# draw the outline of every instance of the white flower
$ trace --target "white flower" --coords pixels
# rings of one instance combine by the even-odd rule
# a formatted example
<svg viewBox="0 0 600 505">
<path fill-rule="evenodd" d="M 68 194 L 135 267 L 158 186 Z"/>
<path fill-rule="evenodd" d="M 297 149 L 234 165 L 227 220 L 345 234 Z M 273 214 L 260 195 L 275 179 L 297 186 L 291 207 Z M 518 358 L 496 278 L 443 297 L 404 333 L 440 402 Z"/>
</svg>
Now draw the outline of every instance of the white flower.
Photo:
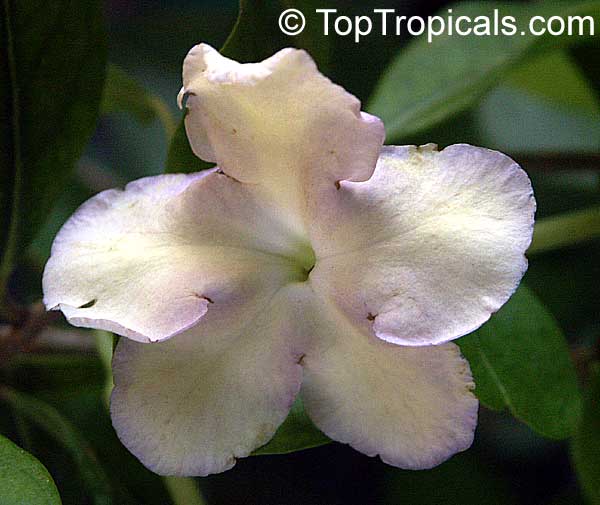
<svg viewBox="0 0 600 505">
<path fill-rule="evenodd" d="M 413 469 L 431 468 L 472 443 L 478 408 L 469 367 L 451 340 L 475 330 L 508 300 L 528 265 L 524 256 L 531 239 L 535 204 L 529 179 L 516 163 L 501 153 L 467 145 L 452 145 L 439 153 L 434 145 L 382 147 L 384 128 L 379 119 L 360 112 L 360 101 L 321 75 L 306 52 L 287 48 L 258 64 L 238 64 L 203 43 L 193 48 L 185 59 L 180 100 L 187 95 L 186 128 L 194 153 L 220 167 L 193 175 L 165 175 L 133 181 L 123 190 L 104 191 L 84 204 L 64 226 L 56 238 L 43 278 L 46 307 L 61 310 L 73 325 L 109 330 L 129 338 L 120 340 L 114 358 L 113 423 L 121 440 L 146 466 L 160 474 L 201 475 L 224 471 L 272 437 L 299 393 L 312 420 L 328 436 L 393 465 Z"/>
</svg>

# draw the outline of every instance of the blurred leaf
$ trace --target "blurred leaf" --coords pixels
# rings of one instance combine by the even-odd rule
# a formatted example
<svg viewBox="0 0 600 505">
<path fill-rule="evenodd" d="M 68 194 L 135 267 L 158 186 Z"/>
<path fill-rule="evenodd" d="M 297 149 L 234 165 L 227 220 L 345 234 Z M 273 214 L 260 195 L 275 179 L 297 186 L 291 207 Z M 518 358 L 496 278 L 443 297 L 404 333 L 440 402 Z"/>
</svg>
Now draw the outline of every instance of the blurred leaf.
<svg viewBox="0 0 600 505">
<path fill-rule="evenodd" d="M 570 52 L 574 60 L 582 71 L 588 78 L 590 83 L 595 90 L 598 100 L 600 100 L 600 42 L 598 42 L 598 38 L 596 38 L 594 43 L 572 48 Z"/>
<path fill-rule="evenodd" d="M 221 51 L 224 56 L 243 62 L 257 62 L 270 56 L 280 49 L 291 46 L 307 49 L 316 60 L 321 70 L 325 71 L 329 65 L 329 40 L 320 33 L 322 26 L 317 20 L 315 9 L 321 5 L 315 0 L 290 1 L 286 0 L 271 1 L 259 0 L 240 0 L 240 7 L 237 20 Z M 176 129 L 169 148 L 165 172 L 192 172 L 204 170 L 215 165 L 201 160 L 192 153 L 186 134 L 183 118 Z M 289 8 L 298 8 L 308 17 L 305 31 L 297 37 L 287 37 L 279 30 L 278 19 L 280 13 Z"/>
<path fill-rule="evenodd" d="M 579 419 L 581 400 L 575 372 L 565 339 L 555 320 L 533 293 L 522 284 L 506 305 L 491 317 L 490 321 L 473 333 L 456 341 L 470 364 L 476 385 L 476 393 L 483 405 L 496 410 L 508 408 L 511 413 L 541 435 L 552 438 L 565 438 L 572 434 Z"/>
<path fill-rule="evenodd" d="M 147 91 L 138 81 L 128 74 L 120 67 L 114 64 L 109 64 L 107 68 L 106 83 L 104 89 L 101 106 L 101 111 L 104 115 L 119 112 L 126 112 L 132 115 L 136 120 L 145 125 L 149 124 L 156 119 L 160 120 L 168 139 L 173 135 L 176 125 L 169 109 L 161 98 Z"/>
<path fill-rule="evenodd" d="M 98 380 L 94 386 L 35 391 L 36 396 L 54 407 L 80 433 L 85 434 L 86 441 L 103 468 L 108 470 L 113 501 L 117 505 L 164 505 L 170 503 L 168 494 L 160 477 L 143 466 L 122 444 L 117 437 L 104 401 L 104 390 L 103 381 Z M 60 451 L 60 445 L 52 453 L 52 440 L 47 441 L 43 433 L 38 433 L 37 447 L 42 447 L 45 452 L 40 454 L 40 459 L 44 456 L 51 458 L 46 462 L 63 494 L 74 481 L 78 487 L 82 487 L 78 479 L 74 479 L 72 475 L 77 475 L 78 469 L 68 459 L 62 463 L 55 452 Z M 71 502 L 79 504 L 81 499 Z M 62 499 L 67 502 L 66 495 Z"/>
<path fill-rule="evenodd" d="M 4 387 L 0 391 L 0 399 L 8 403 L 18 413 L 30 420 L 33 424 L 37 425 L 58 441 L 69 453 L 78 467 L 82 481 L 88 490 L 93 500 L 94 505 L 107 505 L 112 503 L 111 496 L 110 484 L 107 476 L 97 460 L 91 448 L 87 442 L 68 420 L 63 417 L 55 408 L 41 400 L 27 394 L 18 392 L 10 388 Z"/>
<path fill-rule="evenodd" d="M 104 399 L 104 385 L 100 383 L 95 390 L 87 389 L 73 392 L 67 391 L 53 392 L 49 394 L 47 400 L 53 404 L 81 432 L 85 432 L 87 442 L 91 445 L 94 451 L 104 468 L 119 470 L 109 472 L 116 505 L 133 502 L 145 505 L 164 505 L 169 503 L 169 496 L 165 488 L 162 478 L 149 470 L 140 463 L 138 459 L 125 448 L 118 438 L 112 424 Z"/>
<path fill-rule="evenodd" d="M 12 358 L 10 364 L 11 384 L 50 405 L 80 434 L 84 434 L 86 444 L 102 467 L 107 470 L 113 502 L 118 505 L 164 505 L 170 503 L 169 497 L 161 478 L 143 466 L 120 442 L 112 426 L 105 400 L 106 381 L 112 377 L 107 376 L 100 359 L 95 353 L 85 354 L 41 355 L 37 353 L 22 353 Z M 62 440 L 55 436 L 54 430 L 50 431 L 39 423 L 33 427 L 33 438 L 36 455 L 47 465 L 60 489 L 64 503 L 88 503 L 89 494 L 88 487 L 81 484 L 79 462 L 70 456 L 70 451 L 64 451 Z M 8 408 L 0 400 L 0 430 L 2 419 L 8 417 Z M 4 428 L 8 434 L 13 428 L 12 424 Z M 87 338 L 94 338 L 88 331 Z"/>
<path fill-rule="evenodd" d="M 104 80 L 106 57 L 106 40 L 100 2 L 96 0 L 64 0 L 48 2 L 37 0 L 26 2 L 4 0 L 2 6 L 2 22 L 0 28 L 0 64 L 1 74 L 8 77 L 0 80 L 0 111 L 3 119 L 0 123 L 0 221 L 0 251 L 1 256 L 0 283 L 8 277 L 14 261 L 31 241 L 49 213 L 53 203 L 68 180 L 73 165 L 79 157 L 95 127 Z"/>
<path fill-rule="evenodd" d="M 562 328 L 576 341 L 580 342 L 587 335 L 598 335 L 593 329 L 600 327 L 600 313 L 598 309 L 598 300 L 600 300 L 600 263 L 598 259 L 600 255 L 600 239 L 577 247 L 553 251 L 532 257 L 526 278 L 528 285 L 552 312 L 559 321 Z"/>
<path fill-rule="evenodd" d="M 37 275 L 36 284 L 37 290 L 35 294 L 37 300 L 42 296 L 41 287 L 39 280 L 43 266 L 48 259 L 53 241 L 62 226 L 81 204 L 98 192 L 109 187 L 126 185 L 127 179 L 111 176 L 110 172 L 104 177 L 105 172 L 95 166 L 84 157 L 78 162 L 78 168 L 68 184 L 63 190 L 55 202 L 54 206 L 47 219 L 27 251 L 27 257 L 37 264 L 40 271 Z M 81 177 L 82 168 L 88 173 L 99 178 L 101 184 L 92 185 Z"/>
<path fill-rule="evenodd" d="M 593 162 L 588 169 L 587 163 L 578 164 L 576 155 L 575 161 L 569 164 L 570 168 L 565 169 L 557 166 L 558 170 L 550 174 L 546 171 L 540 169 L 529 172 L 538 206 L 536 213 L 536 218 L 552 216 L 557 214 L 585 209 L 587 207 L 600 206 L 600 171 L 591 169 Z M 528 165 L 524 162 L 523 167 L 529 171 Z M 557 162 L 552 165 L 559 165 Z"/>
<path fill-rule="evenodd" d="M 548 252 L 530 257 L 530 263 L 525 279 L 526 284 L 543 302 L 557 320 L 566 334 L 579 343 L 600 324 L 600 312 L 597 307 L 600 296 L 600 285 L 597 281 L 600 277 L 600 239 L 594 241 L 582 243 L 578 246 Z M 530 172 L 538 207 L 537 218 L 551 216 L 571 211 L 575 217 L 579 210 L 600 206 L 600 172 L 590 170 L 573 162 L 571 170 L 561 170 L 551 173 L 547 170 L 538 170 Z"/>
<path fill-rule="evenodd" d="M 478 144 L 510 154 L 520 163 L 519 153 L 535 155 L 545 153 L 551 156 L 562 154 L 566 157 L 573 152 L 573 158 L 577 158 L 577 154 L 590 155 L 600 149 L 600 123 L 593 114 L 582 114 L 576 110 L 559 106 L 525 91 L 503 84 L 499 84 L 483 98 L 474 110 L 475 127 L 480 131 L 476 139 Z M 558 163 L 549 162 L 544 166 L 537 165 L 544 173 L 544 177 L 548 177 L 548 170 L 566 168 Z M 574 168 L 584 168 L 584 166 L 578 167 L 575 159 L 570 165 Z M 524 162 L 523 167 L 529 169 Z"/>
<path fill-rule="evenodd" d="M 278 0 L 274 1 L 256 0 L 240 0 L 239 14 L 235 25 L 221 50 L 222 55 L 244 62 L 255 62 L 269 57 L 282 48 L 290 46 L 306 49 L 316 61 L 322 71 L 326 71 L 330 65 L 331 40 L 323 35 L 321 17 L 314 10 L 322 7 L 322 2 L 318 0 Z M 287 9 L 297 9 L 303 13 L 306 19 L 305 29 L 299 34 L 292 37 L 284 35 L 279 28 L 279 15 Z"/>
<path fill-rule="evenodd" d="M 540 219 L 536 222 L 534 231 L 533 240 L 528 252 L 530 254 L 541 253 L 560 248 L 572 246 L 580 243 L 600 238 L 600 206 L 589 208 L 557 215 Z"/>
<path fill-rule="evenodd" d="M 388 478 L 386 489 L 385 505 L 439 505 L 443 504 L 478 505 L 484 503 L 488 505 L 508 505 L 516 503 L 515 498 L 511 496 L 509 483 L 501 478 L 499 470 L 482 463 L 472 451 L 471 450 L 456 455 L 449 460 L 430 470 L 418 472 L 407 470 L 391 470 L 387 472 Z"/>
<path fill-rule="evenodd" d="M 157 118 L 157 114 L 151 99 L 151 94 L 145 90 L 141 83 L 128 74 L 120 67 L 110 62 L 107 67 L 106 81 L 103 93 L 101 105 L 101 113 L 106 114 L 111 114 L 117 112 L 125 112 L 129 113 L 142 124 L 149 124 Z"/>
<path fill-rule="evenodd" d="M 595 363 L 590 369 L 590 386 L 585 398 L 581 423 L 573 439 L 572 452 L 573 461 L 582 486 L 591 504 L 600 505 L 600 385 L 600 363 Z"/>
<path fill-rule="evenodd" d="M 284 3 L 278 0 L 269 2 L 263 0 L 239 0 L 239 12 L 236 22 L 221 51 L 224 56 L 246 62 L 258 61 L 267 57 L 286 45 L 286 36 L 278 29 L 277 20 L 272 18 L 272 14 L 277 5 Z"/>
<path fill-rule="evenodd" d="M 106 377 L 101 363 L 97 357 L 89 354 L 67 353 L 62 354 L 57 352 L 47 353 L 36 352 L 38 353 L 19 353 L 14 355 L 7 364 L 7 369 L 11 372 L 16 384 L 23 388 L 38 384 L 43 384 L 45 390 L 66 390 L 71 393 L 90 387 L 103 382 Z"/>
<path fill-rule="evenodd" d="M 19 447 L 6 438 L 0 435 L 0 505 L 14 505 L 18 504 L 29 505 L 60 505 L 61 501 L 58 491 L 50 475 L 46 469 L 36 458 Z"/>
<path fill-rule="evenodd" d="M 571 59 L 565 49 L 550 52 L 539 57 L 530 59 L 524 64 L 515 69 L 508 77 L 507 84 L 520 88 L 534 95 L 577 111 L 597 116 L 600 112 L 598 99 L 589 84 L 584 74 Z"/>
<path fill-rule="evenodd" d="M 331 440 L 315 427 L 312 422 L 305 413 L 301 399 L 298 397 L 294 403 L 285 421 L 278 429 L 274 437 L 265 445 L 253 452 L 253 455 L 283 454 L 319 446 L 331 442 Z"/>
<path fill-rule="evenodd" d="M 494 86 L 511 70 L 523 64 L 530 58 L 547 49 L 564 47 L 581 41 L 582 37 L 572 36 L 554 37 L 549 35 L 539 36 L 517 34 L 513 36 L 451 36 L 447 34 L 434 38 L 432 44 L 423 36 L 413 40 L 394 60 L 382 77 L 370 101 L 368 111 L 382 118 L 385 123 L 389 140 L 401 139 L 430 127 L 453 115 L 474 105 L 483 94 Z M 517 19 L 519 31 L 526 28 L 530 16 L 539 15 L 547 19 L 551 16 L 588 15 L 597 16 L 600 12 L 600 1 L 581 3 L 559 3 L 515 4 L 488 2 L 482 3 L 459 3 L 452 6 L 454 18 L 463 15 L 473 19 L 483 15 L 493 20 L 493 10 L 497 9 L 505 16 L 510 14 Z"/>
</svg>

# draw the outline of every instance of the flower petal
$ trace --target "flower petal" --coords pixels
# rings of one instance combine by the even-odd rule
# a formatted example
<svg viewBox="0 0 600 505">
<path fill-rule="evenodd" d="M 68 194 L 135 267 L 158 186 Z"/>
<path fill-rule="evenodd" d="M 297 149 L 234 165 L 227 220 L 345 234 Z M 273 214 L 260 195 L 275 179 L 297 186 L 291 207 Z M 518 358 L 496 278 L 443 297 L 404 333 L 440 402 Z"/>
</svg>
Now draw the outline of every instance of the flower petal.
<svg viewBox="0 0 600 505">
<path fill-rule="evenodd" d="M 179 96 L 180 105 L 187 96 L 186 130 L 193 150 L 200 158 L 217 163 L 224 172 L 240 181 L 261 184 L 281 206 L 290 209 L 289 215 L 298 227 L 313 184 L 324 181 L 331 185 L 340 180 L 365 181 L 371 176 L 384 138 L 384 130 L 380 119 L 360 112 L 360 101 L 319 73 L 314 62 L 306 52 L 294 49 L 284 49 L 260 63 L 242 64 L 226 58 L 205 43 L 193 47 L 184 61 L 183 86 Z"/>
<path fill-rule="evenodd" d="M 200 325 L 168 341 L 149 346 L 122 339 L 117 347 L 113 362 L 115 387 L 111 402 L 111 413 L 114 426 L 120 439 L 145 465 L 156 473 L 170 475 L 205 475 L 225 471 L 233 466 L 237 458 L 246 456 L 269 440 L 285 418 L 300 388 L 302 370 L 298 362 L 301 356 L 298 342 L 291 333 L 289 322 L 293 315 L 295 285 L 291 284 L 273 294 L 258 297 L 252 301 L 217 305 L 209 311 Z"/>
<path fill-rule="evenodd" d="M 43 277 L 44 299 L 47 309 L 61 309 L 73 325 L 105 329 L 142 342 L 163 340 L 190 328 L 204 315 L 212 303 L 219 304 L 232 298 L 250 298 L 264 291 L 270 291 L 297 277 L 306 276 L 293 257 L 306 255 L 304 245 L 278 222 L 277 210 L 264 205 L 248 187 L 213 170 L 191 175 L 166 175 L 142 179 L 129 184 L 124 191 L 114 190 L 105 191 L 86 202 L 68 221 L 57 236 Z"/>
<path fill-rule="evenodd" d="M 379 455 L 384 462 L 404 469 L 426 469 L 437 465 L 471 445 L 477 420 L 478 401 L 471 391 L 474 387 L 468 363 L 462 358 L 458 347 L 452 343 L 436 346 L 414 347 L 398 346 L 360 332 L 341 314 L 324 302 L 322 308 L 304 317 L 313 321 L 315 338 L 312 347 L 303 358 L 304 379 L 301 394 L 308 415 L 325 434 L 334 440 L 345 443 L 370 456 Z"/>
<path fill-rule="evenodd" d="M 384 148 L 373 177 L 364 183 L 343 182 L 339 191 L 324 187 L 318 200 L 324 203 L 314 218 L 311 240 L 318 260 L 310 278 L 316 289 L 327 294 L 358 328 L 371 328 L 380 339 L 405 345 L 437 344 L 457 338 L 476 329 L 506 302 L 518 285 L 527 267 L 524 253 L 531 241 L 535 204 L 529 179 L 516 163 L 501 153 L 467 145 L 453 145 L 438 153 L 433 144 L 418 148 L 412 146 Z"/>
</svg>

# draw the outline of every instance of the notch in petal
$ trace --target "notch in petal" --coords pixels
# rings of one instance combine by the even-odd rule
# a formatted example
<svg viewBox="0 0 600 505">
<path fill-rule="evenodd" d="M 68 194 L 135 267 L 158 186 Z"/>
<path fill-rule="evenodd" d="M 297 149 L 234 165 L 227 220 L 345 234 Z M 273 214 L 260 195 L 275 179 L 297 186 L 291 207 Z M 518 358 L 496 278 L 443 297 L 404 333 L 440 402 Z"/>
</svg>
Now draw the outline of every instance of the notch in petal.
<svg viewBox="0 0 600 505">
<path fill-rule="evenodd" d="M 450 343 L 438 346 L 412 347 L 394 345 L 372 336 L 367 337 L 355 328 L 352 323 L 324 299 L 316 307 L 317 298 L 307 318 L 313 325 L 312 333 L 315 337 L 302 360 L 304 375 L 301 396 L 308 414 L 318 428 L 334 440 L 345 443 L 370 456 L 379 455 L 384 462 L 404 469 L 426 469 L 438 465 L 456 453 L 467 449 L 472 443 L 477 420 L 478 402 L 472 391 L 474 386 L 468 363 L 462 357 L 457 345 Z"/>
<path fill-rule="evenodd" d="M 440 152 L 432 145 L 384 148 L 373 177 L 364 183 L 344 182 L 338 191 L 330 190 L 319 199 L 324 205 L 315 216 L 312 235 L 317 261 L 310 278 L 316 288 L 325 293 L 365 334 L 374 333 L 380 338 L 397 344 L 417 346 L 443 343 L 474 331 L 507 301 L 517 287 L 527 267 L 525 252 L 532 240 L 535 206 L 531 184 L 525 172 L 510 158 L 498 152 L 467 145 L 453 145 Z"/>
<path fill-rule="evenodd" d="M 129 184 L 124 191 L 110 189 L 90 199 L 70 218 L 56 237 L 43 277 L 44 301 L 48 309 L 61 309 L 71 324 L 108 330 L 141 342 L 155 342 L 169 338 L 195 325 L 213 303 L 251 298 L 265 290 L 276 289 L 288 281 L 305 276 L 301 263 L 293 260 L 303 253 L 302 245 L 281 225 L 274 210 L 266 206 L 247 188 L 214 170 L 190 175 L 166 175 L 142 179 Z"/>
<path fill-rule="evenodd" d="M 183 85 L 179 98 L 181 104 L 183 96 L 187 95 L 186 131 L 193 150 L 200 158 L 217 163 L 225 173 L 243 182 L 259 184 L 282 206 L 289 209 L 291 215 L 302 215 L 313 185 L 323 183 L 334 185 L 341 180 L 365 181 L 371 176 L 384 138 L 384 130 L 380 119 L 360 112 L 360 101 L 319 73 L 314 62 L 305 51 L 286 48 L 260 63 L 242 64 L 224 57 L 207 44 L 199 44 L 190 51 L 184 62 Z"/>
<path fill-rule="evenodd" d="M 302 374 L 298 344 L 291 333 L 292 306 L 289 294 L 295 287 L 284 287 L 275 294 L 270 293 L 239 304 L 224 304 L 211 310 L 201 324 L 169 341 L 150 346 L 122 339 L 117 347 L 113 363 L 115 386 L 111 401 L 112 421 L 119 437 L 126 447 L 154 472 L 165 475 L 203 476 L 224 471 L 232 467 L 238 458 L 247 456 L 270 439 L 287 415 L 300 388 Z"/>
</svg>

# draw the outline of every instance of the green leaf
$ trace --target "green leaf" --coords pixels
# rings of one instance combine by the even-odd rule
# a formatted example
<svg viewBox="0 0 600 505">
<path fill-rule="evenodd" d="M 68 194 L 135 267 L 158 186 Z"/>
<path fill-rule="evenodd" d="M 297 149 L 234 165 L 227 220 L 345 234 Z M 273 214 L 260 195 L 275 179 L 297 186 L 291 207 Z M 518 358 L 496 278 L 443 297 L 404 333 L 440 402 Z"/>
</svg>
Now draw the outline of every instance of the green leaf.
<svg viewBox="0 0 600 505">
<path fill-rule="evenodd" d="M 278 429 L 274 437 L 265 445 L 253 452 L 254 455 L 283 454 L 323 445 L 332 441 L 329 438 L 316 428 L 312 422 L 305 413 L 301 399 L 298 397 L 294 403 L 288 416 L 284 422 Z"/>
<path fill-rule="evenodd" d="M 600 363 L 595 363 L 590 369 L 589 388 L 585 398 L 581 423 L 573 439 L 572 448 L 572 456 L 581 485 L 592 505 L 600 505 L 600 380 Z"/>
<path fill-rule="evenodd" d="M 243 62 L 257 62 L 270 56 L 278 50 L 287 46 L 292 46 L 307 49 L 323 71 L 329 66 L 330 50 L 329 40 L 318 31 L 322 28 L 314 10 L 321 5 L 316 0 L 308 0 L 292 2 L 287 0 L 270 1 L 260 0 L 240 0 L 240 8 L 237 20 L 221 51 L 224 56 Z M 167 156 L 166 173 L 181 172 L 188 173 L 207 169 L 215 165 L 201 160 L 193 154 L 186 135 L 183 118 L 179 124 L 172 139 Z M 278 18 L 281 12 L 291 7 L 300 9 L 307 17 L 305 32 L 296 37 L 287 37 L 278 29 Z"/>
<path fill-rule="evenodd" d="M 48 390 L 39 382 L 34 394 L 39 398 L 51 405 L 80 433 L 85 435 L 85 440 L 102 467 L 107 470 L 110 481 L 112 501 L 117 505 L 164 505 L 170 503 L 168 495 L 161 478 L 143 466 L 120 442 L 112 425 L 104 400 L 103 380 L 95 380 L 96 385 L 87 385 L 78 388 L 73 386 Z M 90 495 L 87 486 L 82 485 L 77 464 L 69 455 L 67 451 L 60 451 L 60 445 L 49 439 L 53 434 L 40 433 L 35 429 L 34 434 L 42 461 L 49 457 L 48 466 L 57 470 L 56 480 L 63 496 L 63 500 L 67 502 L 67 493 L 81 497 Z M 65 367 L 64 373 L 69 373 L 69 368 Z M 81 503 L 79 498 L 75 503 Z"/>
<path fill-rule="evenodd" d="M 16 445 L 6 438 L 0 435 L 0 505 L 13 505 L 17 504 L 30 505 L 61 505 L 60 496 L 52 478 L 44 466 L 33 456 Z"/>
<path fill-rule="evenodd" d="M 172 136 L 176 127 L 174 119 L 168 107 L 160 97 L 147 91 L 138 81 L 128 74 L 120 67 L 114 64 L 109 64 L 107 68 L 106 83 L 104 89 L 101 106 L 101 114 L 111 114 L 119 112 L 127 112 L 143 125 L 147 125 L 159 118 L 168 138 Z"/>
<path fill-rule="evenodd" d="M 13 0 L 2 0 L 0 33 L 0 114 L 3 118 L 0 124 L 0 285 L 5 282 L 17 258 L 31 241 L 47 216 L 52 205 L 67 182 L 75 161 L 79 158 L 95 127 L 103 87 L 106 61 L 106 40 L 100 0 L 69 0 L 17 2 Z"/>
<path fill-rule="evenodd" d="M 567 345 L 561 330 L 552 316 L 532 292 L 522 284 L 511 299 L 482 328 L 456 341 L 470 364 L 476 385 L 475 392 L 483 405 L 496 410 L 508 408 L 511 413 L 541 435 L 558 439 L 570 436 L 574 431 L 578 421 L 581 407 L 581 399 L 576 376 Z"/>
<path fill-rule="evenodd" d="M 515 36 L 470 36 L 444 35 L 434 38 L 430 45 L 425 36 L 414 39 L 399 54 L 388 68 L 378 84 L 367 109 L 385 122 L 389 141 L 403 139 L 433 126 L 461 111 L 473 106 L 482 95 L 493 87 L 511 71 L 546 50 L 559 48 L 581 42 L 584 37 L 574 36 L 553 37 L 549 35 L 537 36 L 527 33 L 521 36 L 520 31 Z M 502 16 L 513 15 L 517 20 L 519 30 L 525 30 L 532 15 L 543 16 L 547 19 L 552 16 L 590 15 L 597 16 L 600 12 L 600 2 L 596 1 L 577 3 L 566 2 L 560 3 L 513 4 L 489 2 L 475 3 L 460 3 L 452 5 L 454 20 L 461 16 L 468 16 L 472 19 L 482 15 L 494 20 L 494 9 L 498 9 Z"/>
<path fill-rule="evenodd" d="M 507 84 L 521 89 L 533 95 L 575 111 L 596 116 L 600 113 L 600 104 L 585 75 L 572 60 L 566 49 L 552 51 L 537 58 L 532 58 L 512 72 L 507 79 Z"/>
<path fill-rule="evenodd" d="M 267 58 L 284 47 L 291 46 L 306 49 L 317 62 L 322 72 L 330 66 L 331 48 L 330 39 L 322 34 L 322 20 L 315 10 L 322 7 L 320 0 L 278 0 L 274 1 L 256 0 L 240 0 L 239 14 L 235 25 L 221 50 L 223 55 L 244 62 L 254 62 Z M 303 13 L 306 19 L 305 29 L 299 34 L 293 37 L 286 36 L 279 28 L 279 17 L 282 12 L 291 8 L 298 9 Z"/>
<path fill-rule="evenodd" d="M 11 406 L 14 411 L 22 415 L 41 428 L 60 443 L 72 457 L 79 470 L 81 479 L 91 495 L 94 505 L 108 505 L 112 502 L 110 484 L 107 476 L 97 460 L 91 447 L 77 429 L 52 406 L 34 397 L 3 386 L 0 390 L 0 398 Z"/>
<path fill-rule="evenodd" d="M 528 251 L 529 255 L 539 253 L 550 251 L 556 249 L 570 246 L 600 238 L 600 206 L 596 206 L 589 208 L 557 215 L 540 219 L 536 222 L 534 232 L 532 243 Z"/>
<path fill-rule="evenodd" d="M 269 2 L 262 0 L 240 0 L 239 13 L 236 22 L 221 51 L 224 56 L 246 62 L 256 61 L 268 57 L 286 44 L 286 37 L 278 28 L 276 19 L 272 19 L 273 7 L 284 2 L 279 1 Z"/>
</svg>

